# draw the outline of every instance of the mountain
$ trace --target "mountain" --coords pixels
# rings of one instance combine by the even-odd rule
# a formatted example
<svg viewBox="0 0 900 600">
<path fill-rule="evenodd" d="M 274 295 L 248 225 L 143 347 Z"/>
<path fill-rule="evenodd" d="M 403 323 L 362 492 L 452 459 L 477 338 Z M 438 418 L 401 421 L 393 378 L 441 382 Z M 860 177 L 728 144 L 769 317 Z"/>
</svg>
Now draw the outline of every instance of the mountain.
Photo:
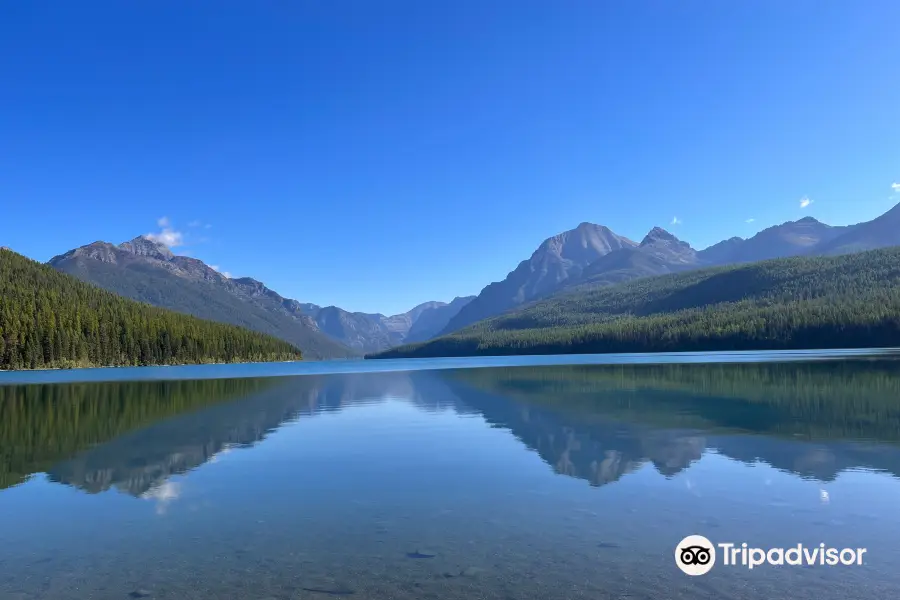
<svg viewBox="0 0 900 600">
<path fill-rule="evenodd" d="M 451 334 L 481 320 L 497 316 L 564 290 L 572 290 L 619 284 L 635 279 L 712 266 L 740 264 L 787 257 L 833 255 L 900 245 L 900 204 L 887 213 L 872 221 L 849 226 L 831 226 L 809 217 L 767 228 L 748 239 L 732 237 L 699 251 L 657 226 L 638 244 L 599 225 L 583 223 L 576 228 L 545 240 L 528 261 L 523 262 L 502 281 L 490 284 L 440 331 L 441 335 Z"/>
<path fill-rule="evenodd" d="M 142 304 L 100 289 L 8 250 L 0 251 L 0 369 L 26 369 L 71 367 L 159 365 L 214 362 L 298 360 L 302 355 L 295 347 L 274 337 L 234 326 L 202 320 L 191 316 Z"/>
<path fill-rule="evenodd" d="M 501 313 L 528 302 L 542 297 L 557 290 L 563 282 L 580 277 L 584 269 L 593 262 L 615 250 L 638 246 L 635 242 L 616 234 L 606 227 L 585 222 L 574 229 L 554 236 L 544 241 L 528 260 L 524 261 L 501 282 L 492 283 L 483 289 L 479 295 L 460 310 L 441 332 L 449 333 L 481 320 Z"/>
<path fill-rule="evenodd" d="M 871 221 L 852 226 L 827 242 L 816 248 L 816 254 L 832 255 L 869 250 L 900 244 L 900 203 L 888 212 Z"/>
<path fill-rule="evenodd" d="M 741 238 L 732 238 L 719 243 L 699 252 L 698 256 L 701 261 L 708 264 L 729 264 L 753 262 L 776 258 L 783 258 L 807 254 L 820 254 L 819 248 L 858 226 L 841 227 L 829 226 L 809 216 L 796 221 L 792 221 L 768 228 L 745 240 Z M 896 243 L 900 243 L 900 235 L 896 235 Z"/>
<path fill-rule="evenodd" d="M 610 252 L 588 265 L 578 277 L 565 281 L 555 293 L 565 289 L 584 289 L 605 285 L 610 285 L 634 279 L 676 272 L 698 267 L 702 265 L 697 252 L 687 243 L 682 241 L 664 229 L 655 226 L 644 238 L 638 246 L 624 248 Z"/>
<path fill-rule="evenodd" d="M 459 312 L 476 298 L 475 296 L 455 297 L 449 304 L 443 303 L 433 303 L 418 314 L 405 338 L 404 342 L 409 343 L 425 341 L 438 335 Z"/>
<path fill-rule="evenodd" d="M 455 298 L 450 304 L 435 301 L 423 303 L 404 313 L 391 316 L 358 312 L 349 312 L 334 306 L 320 307 L 313 305 L 305 305 L 302 312 L 313 319 L 320 330 L 338 341 L 355 350 L 362 352 L 376 352 L 412 341 L 423 341 L 437 335 L 452 317 L 474 297 Z"/>
<path fill-rule="evenodd" d="M 151 304 L 213 320 L 235 324 L 280 337 L 298 346 L 310 359 L 344 358 L 367 352 L 378 352 L 406 342 L 409 333 L 415 326 L 415 342 L 435 336 L 469 299 L 458 298 L 451 303 L 425 302 L 404 313 L 392 316 L 347 311 L 335 306 L 321 306 L 285 298 L 253 278 L 228 278 L 196 258 L 176 255 L 164 245 L 144 235 L 117 246 L 100 241 L 70 251 L 51 260 L 49 264 L 59 270 L 124 296 Z"/>
<path fill-rule="evenodd" d="M 765 350 L 786 349 L 900 347 L 900 247 L 830 257 L 794 257 L 733 266 L 706 268 L 656 277 L 643 278 L 616 285 L 563 291 L 527 306 L 424 343 L 399 347 L 374 356 L 380 358 L 529 354 Z"/>
<path fill-rule="evenodd" d="M 72 250 L 49 261 L 49 266 L 124 297 L 209 320 L 241 326 L 280 338 L 300 348 L 308 359 L 340 358 L 353 356 L 354 352 L 321 332 L 315 321 L 304 313 L 303 305 L 293 300 L 285 299 L 258 281 L 250 278 L 229 279 L 195 258 L 174 255 L 166 246 L 143 235 L 118 246 L 100 241 Z"/>
</svg>

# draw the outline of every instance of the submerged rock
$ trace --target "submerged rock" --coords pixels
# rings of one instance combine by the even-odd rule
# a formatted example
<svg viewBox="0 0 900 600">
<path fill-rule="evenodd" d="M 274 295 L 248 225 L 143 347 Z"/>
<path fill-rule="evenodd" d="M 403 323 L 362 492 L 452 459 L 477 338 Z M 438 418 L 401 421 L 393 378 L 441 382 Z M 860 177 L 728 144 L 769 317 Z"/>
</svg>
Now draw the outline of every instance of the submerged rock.
<svg viewBox="0 0 900 600">
<path fill-rule="evenodd" d="M 609 542 L 599 542 L 597 545 L 598 548 L 605 549 L 618 549 L 622 547 L 618 544 Z"/>
<path fill-rule="evenodd" d="M 301 588 L 301 590 L 308 592 L 332 596 L 343 596 L 356 594 L 355 591 L 347 588 L 336 588 L 306 587 Z"/>
</svg>

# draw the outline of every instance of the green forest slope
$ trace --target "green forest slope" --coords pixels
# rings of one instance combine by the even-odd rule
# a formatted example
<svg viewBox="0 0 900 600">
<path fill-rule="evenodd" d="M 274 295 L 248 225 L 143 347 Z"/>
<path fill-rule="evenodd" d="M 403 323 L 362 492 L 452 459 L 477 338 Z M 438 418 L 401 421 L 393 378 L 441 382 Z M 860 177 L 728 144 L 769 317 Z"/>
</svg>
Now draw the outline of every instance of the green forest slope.
<svg viewBox="0 0 900 600">
<path fill-rule="evenodd" d="M 884 347 L 900 346 L 900 246 L 844 256 L 790 258 L 641 279 L 618 285 L 557 295 L 501 316 L 482 321 L 453 334 L 421 344 L 402 346 L 370 357 L 375 358 L 530 354 L 637 352 Z"/>
<path fill-rule="evenodd" d="M 301 358 L 300 351 L 287 342 L 234 326 L 212 322 L 150 306 L 117 296 L 3 248 L 0 252 L 0 369 L 143 365 L 224 362 L 296 360 Z"/>
</svg>

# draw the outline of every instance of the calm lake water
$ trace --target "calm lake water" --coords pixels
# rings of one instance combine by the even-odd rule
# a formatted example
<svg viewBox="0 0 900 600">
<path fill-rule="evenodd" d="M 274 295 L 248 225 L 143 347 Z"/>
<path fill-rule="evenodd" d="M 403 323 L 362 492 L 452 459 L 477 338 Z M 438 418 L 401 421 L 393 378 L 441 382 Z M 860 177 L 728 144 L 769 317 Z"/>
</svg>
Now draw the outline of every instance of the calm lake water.
<svg viewBox="0 0 900 600">
<path fill-rule="evenodd" d="M 474 360 L 243 366 L 0 374 L 0 599 L 328 599 L 494 599 L 899 598 L 900 581 L 900 358 L 808 353 L 713 356 L 711 365 L 697 355 L 663 364 L 628 364 L 626 358 L 599 359 L 611 364 L 560 364 L 566 357 Z M 758 547 L 825 546 L 867 548 L 863 565 L 759 567 L 716 565 L 708 575 L 690 578 L 675 567 L 674 551 L 689 534 Z M 67 383 L 15 383 L 66 379 L 82 379 Z"/>
</svg>

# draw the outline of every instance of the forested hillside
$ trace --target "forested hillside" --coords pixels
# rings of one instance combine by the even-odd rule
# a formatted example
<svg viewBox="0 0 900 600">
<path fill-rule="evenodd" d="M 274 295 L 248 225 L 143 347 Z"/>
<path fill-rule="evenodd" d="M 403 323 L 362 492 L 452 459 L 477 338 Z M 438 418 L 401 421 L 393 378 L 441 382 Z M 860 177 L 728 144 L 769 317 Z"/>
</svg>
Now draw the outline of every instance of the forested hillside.
<svg viewBox="0 0 900 600">
<path fill-rule="evenodd" d="M 0 369 L 142 365 L 221 362 L 293 360 L 302 358 L 300 351 L 288 343 L 269 336 L 230 325 L 216 323 L 138 303 L 85 283 L 8 250 L 0 250 Z"/>
<path fill-rule="evenodd" d="M 746 265 L 706 269 L 638 280 L 614 286 L 554 296 L 502 316 L 486 320 L 451 335 L 422 344 L 405 346 L 374 356 L 378 358 L 444 356 L 773 349 L 900 346 L 900 247 L 849 255 L 779 259 Z"/>
<path fill-rule="evenodd" d="M 333 340 L 319 330 L 313 320 L 303 315 L 299 304 L 283 298 L 251 278 L 228 279 L 195 258 L 174 255 L 163 245 L 142 236 L 118 246 L 99 241 L 52 258 L 49 264 L 60 271 L 124 297 L 161 308 L 192 315 L 201 319 L 225 323 L 277 337 L 300 349 L 306 359 L 344 358 L 355 355 L 352 350 Z"/>
</svg>

